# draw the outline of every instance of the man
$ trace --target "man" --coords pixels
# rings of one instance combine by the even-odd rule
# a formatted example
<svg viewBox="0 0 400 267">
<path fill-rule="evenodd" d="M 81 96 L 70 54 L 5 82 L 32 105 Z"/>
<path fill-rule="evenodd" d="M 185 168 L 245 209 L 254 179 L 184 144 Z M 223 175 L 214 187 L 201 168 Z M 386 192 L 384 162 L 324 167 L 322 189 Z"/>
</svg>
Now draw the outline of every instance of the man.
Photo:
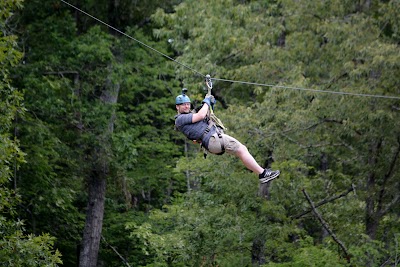
<svg viewBox="0 0 400 267">
<path fill-rule="evenodd" d="M 185 88 L 182 94 L 176 97 L 176 104 L 177 114 L 175 118 L 175 123 L 176 129 L 183 133 L 188 139 L 198 142 L 208 151 L 213 154 L 222 154 L 225 152 L 237 156 L 248 169 L 259 175 L 259 179 L 261 183 L 266 183 L 278 177 L 281 174 L 279 170 L 274 171 L 270 169 L 264 169 L 257 163 L 246 147 L 234 138 L 228 135 L 224 134 L 221 128 L 215 125 L 215 123 L 211 120 L 208 112 L 210 108 L 213 108 L 215 101 L 213 96 L 206 96 L 203 101 L 203 105 L 197 113 L 190 113 L 191 103 L 190 98 L 185 93 Z"/>
</svg>

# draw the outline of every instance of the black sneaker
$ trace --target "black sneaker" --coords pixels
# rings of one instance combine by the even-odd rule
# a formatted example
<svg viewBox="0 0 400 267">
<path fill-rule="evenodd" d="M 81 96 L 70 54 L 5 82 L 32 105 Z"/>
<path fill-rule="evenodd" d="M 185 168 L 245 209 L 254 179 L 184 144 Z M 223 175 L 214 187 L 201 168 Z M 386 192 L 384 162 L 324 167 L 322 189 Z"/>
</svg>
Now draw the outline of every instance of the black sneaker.
<svg viewBox="0 0 400 267">
<path fill-rule="evenodd" d="M 265 183 L 266 183 L 276 178 L 280 175 L 280 171 L 278 170 L 274 171 L 270 169 L 264 169 L 264 171 L 263 173 L 259 175 L 259 179 L 262 184 Z"/>
</svg>

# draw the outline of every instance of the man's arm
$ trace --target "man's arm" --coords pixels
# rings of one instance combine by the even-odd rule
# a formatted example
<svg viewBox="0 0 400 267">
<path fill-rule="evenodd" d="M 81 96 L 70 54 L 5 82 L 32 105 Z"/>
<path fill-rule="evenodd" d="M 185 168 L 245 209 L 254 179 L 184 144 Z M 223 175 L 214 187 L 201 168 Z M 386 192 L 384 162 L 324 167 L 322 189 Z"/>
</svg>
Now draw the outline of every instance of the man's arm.
<svg viewBox="0 0 400 267">
<path fill-rule="evenodd" d="M 197 113 L 193 114 L 192 119 L 192 123 L 195 123 L 204 119 L 206 116 L 208 112 L 209 106 L 207 103 L 204 103 L 202 107 Z"/>
</svg>

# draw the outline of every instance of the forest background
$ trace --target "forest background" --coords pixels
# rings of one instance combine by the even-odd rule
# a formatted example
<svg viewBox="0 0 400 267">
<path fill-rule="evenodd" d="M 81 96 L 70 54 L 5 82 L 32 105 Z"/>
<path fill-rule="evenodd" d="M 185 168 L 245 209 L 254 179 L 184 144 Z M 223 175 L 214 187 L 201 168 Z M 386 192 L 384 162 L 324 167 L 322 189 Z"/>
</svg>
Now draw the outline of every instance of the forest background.
<svg viewBox="0 0 400 267">
<path fill-rule="evenodd" d="M 71 0 L 70 3 L 181 63 L 177 63 L 104 25 L 61 1 L 51 0 L 3 0 L 0 4 L 0 61 L 1 65 L 0 94 L 0 258 L 1 266 L 356 266 L 398 266 L 400 262 L 400 98 L 400 0 L 337 0 L 329 1 L 253 0 L 181 1 Z M 175 98 L 183 87 L 187 87 L 194 106 L 199 106 L 204 95 L 204 80 L 200 74 L 225 79 L 258 83 L 254 85 L 215 80 L 213 92 L 217 100 L 215 112 L 228 128 L 228 133 L 243 142 L 261 165 L 282 170 L 280 178 L 267 185 L 259 185 L 256 175 L 251 173 L 235 158 L 228 155 L 203 157 L 202 151 L 174 130 Z M 350 93 L 359 95 L 332 94 L 325 91 Z"/>
</svg>

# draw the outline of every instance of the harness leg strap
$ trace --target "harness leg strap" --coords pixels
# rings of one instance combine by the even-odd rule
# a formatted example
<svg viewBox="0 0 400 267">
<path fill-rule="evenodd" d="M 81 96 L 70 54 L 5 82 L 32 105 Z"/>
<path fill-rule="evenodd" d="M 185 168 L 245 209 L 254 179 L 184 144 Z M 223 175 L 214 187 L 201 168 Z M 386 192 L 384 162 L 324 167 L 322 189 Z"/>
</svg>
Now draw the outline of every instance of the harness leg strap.
<svg viewBox="0 0 400 267">
<path fill-rule="evenodd" d="M 218 134 L 219 140 L 221 147 L 221 152 L 216 155 L 221 155 L 225 153 L 225 147 L 223 138 L 221 133 L 219 131 L 217 132 Z"/>
</svg>

